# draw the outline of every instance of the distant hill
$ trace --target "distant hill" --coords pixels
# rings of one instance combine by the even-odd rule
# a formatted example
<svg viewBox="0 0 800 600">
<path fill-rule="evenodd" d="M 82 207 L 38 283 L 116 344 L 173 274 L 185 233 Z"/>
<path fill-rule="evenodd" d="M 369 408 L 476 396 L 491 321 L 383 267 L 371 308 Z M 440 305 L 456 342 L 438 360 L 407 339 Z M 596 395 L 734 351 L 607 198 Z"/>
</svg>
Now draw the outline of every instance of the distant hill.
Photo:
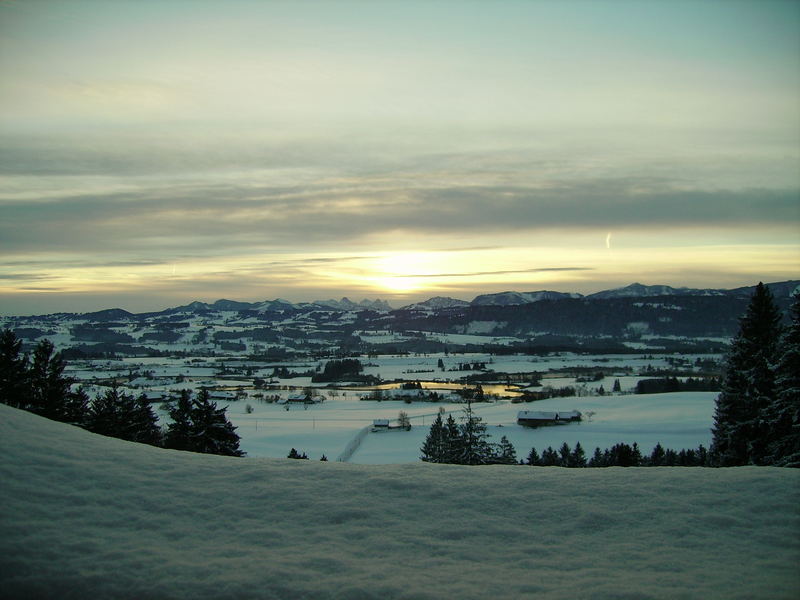
<svg viewBox="0 0 800 600">
<path fill-rule="evenodd" d="M 465 307 L 470 305 L 470 303 L 462 300 L 446 297 L 436 296 L 425 301 L 405 306 L 400 310 L 414 310 L 433 311 L 452 308 Z"/>
<path fill-rule="evenodd" d="M 699 296 L 718 296 L 725 295 L 725 290 L 709 289 L 675 288 L 670 286 L 662 285 L 645 285 L 638 283 L 634 283 L 626 287 L 603 291 L 588 295 L 587 298 L 603 299 L 612 298 L 635 297 L 676 296 L 686 296 L 690 295 Z"/>
<path fill-rule="evenodd" d="M 553 300 L 567 298 L 579 298 L 584 297 L 580 294 L 576 293 L 567 293 L 552 291 L 518 292 L 510 291 L 500 293 L 480 295 L 472 300 L 471 305 L 476 306 L 484 306 L 488 305 L 497 306 L 504 306 L 526 304 L 546 300 Z"/>
</svg>

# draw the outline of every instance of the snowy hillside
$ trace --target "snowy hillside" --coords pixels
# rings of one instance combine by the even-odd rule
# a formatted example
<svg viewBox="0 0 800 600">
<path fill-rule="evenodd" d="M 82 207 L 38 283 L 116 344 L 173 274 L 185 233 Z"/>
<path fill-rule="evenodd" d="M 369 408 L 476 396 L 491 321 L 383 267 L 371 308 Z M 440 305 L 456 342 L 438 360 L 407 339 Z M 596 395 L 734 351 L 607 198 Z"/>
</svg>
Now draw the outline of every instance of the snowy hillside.
<svg viewBox="0 0 800 600">
<path fill-rule="evenodd" d="M 575 469 L 516 467 L 468 467 L 420 464 L 378 467 L 307 461 L 226 458 L 168 451 L 105 438 L 0 405 L 0 520 L 0 585 L 6 597 L 113 598 L 597 598 L 795 598 L 800 585 L 797 565 L 800 560 L 800 472 L 770 468 L 704 469 L 699 468 Z"/>
<path fill-rule="evenodd" d="M 510 291 L 500 293 L 480 295 L 476 297 L 472 300 L 471 304 L 475 306 L 504 306 L 525 304 L 537 302 L 543 300 L 553 300 L 567 298 L 581 298 L 583 295 L 576 293 L 566 293 L 551 291 L 519 292 Z"/>
</svg>

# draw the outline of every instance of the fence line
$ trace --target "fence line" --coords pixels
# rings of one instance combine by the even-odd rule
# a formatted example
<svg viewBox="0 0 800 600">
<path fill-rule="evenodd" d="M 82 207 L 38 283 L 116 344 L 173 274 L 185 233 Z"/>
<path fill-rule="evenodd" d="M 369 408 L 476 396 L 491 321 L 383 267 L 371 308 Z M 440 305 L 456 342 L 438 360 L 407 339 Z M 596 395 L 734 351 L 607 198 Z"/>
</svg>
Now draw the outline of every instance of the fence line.
<svg viewBox="0 0 800 600">
<path fill-rule="evenodd" d="M 370 425 L 361 429 L 356 435 L 347 445 L 341 454 L 337 457 L 336 462 L 347 462 L 359 447 L 362 441 L 371 430 L 372 426 Z"/>
</svg>

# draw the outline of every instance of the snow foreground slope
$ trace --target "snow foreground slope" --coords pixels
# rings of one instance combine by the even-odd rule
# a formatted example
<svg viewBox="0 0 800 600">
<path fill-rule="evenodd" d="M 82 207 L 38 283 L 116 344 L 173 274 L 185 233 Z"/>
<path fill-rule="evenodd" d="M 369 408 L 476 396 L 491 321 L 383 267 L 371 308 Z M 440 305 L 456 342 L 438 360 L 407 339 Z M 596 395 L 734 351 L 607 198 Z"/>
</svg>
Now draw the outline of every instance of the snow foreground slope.
<svg viewBox="0 0 800 600">
<path fill-rule="evenodd" d="M 800 471 L 774 468 L 703 469 L 699 468 L 572 469 L 501 466 L 473 467 L 422 464 L 371 466 L 292 460 L 230 458 L 169 451 L 106 438 L 0 405 L 0 590 L 9 598 L 417 598 L 794 598 L 800 588 Z"/>
</svg>

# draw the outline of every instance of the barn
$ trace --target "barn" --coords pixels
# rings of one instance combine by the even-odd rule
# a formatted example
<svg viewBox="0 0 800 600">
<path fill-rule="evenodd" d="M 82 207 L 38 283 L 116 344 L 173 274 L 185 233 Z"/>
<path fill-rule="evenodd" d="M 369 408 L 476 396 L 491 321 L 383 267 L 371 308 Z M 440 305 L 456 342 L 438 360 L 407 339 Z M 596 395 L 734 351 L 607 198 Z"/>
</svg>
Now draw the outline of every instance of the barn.
<svg viewBox="0 0 800 600">
<path fill-rule="evenodd" d="M 517 417 L 517 424 L 529 427 L 536 427 L 574 422 L 581 420 L 581 413 L 575 409 L 571 411 L 548 412 L 546 411 L 519 411 Z"/>
</svg>

